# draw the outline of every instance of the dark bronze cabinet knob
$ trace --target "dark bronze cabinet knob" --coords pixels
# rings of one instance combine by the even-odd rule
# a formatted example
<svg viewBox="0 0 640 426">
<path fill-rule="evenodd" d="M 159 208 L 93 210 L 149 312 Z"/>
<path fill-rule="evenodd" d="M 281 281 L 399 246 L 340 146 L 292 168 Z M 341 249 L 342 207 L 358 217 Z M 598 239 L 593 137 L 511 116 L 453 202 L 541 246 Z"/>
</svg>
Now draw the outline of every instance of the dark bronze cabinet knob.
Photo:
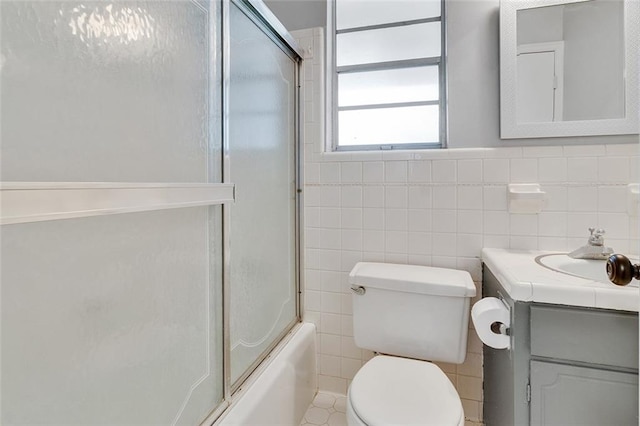
<svg viewBox="0 0 640 426">
<path fill-rule="evenodd" d="M 634 265 L 626 256 L 619 254 L 614 254 L 608 258 L 606 265 L 606 270 L 610 281 L 615 284 L 621 286 L 629 284 L 633 278 L 640 279 L 640 265 Z"/>
</svg>

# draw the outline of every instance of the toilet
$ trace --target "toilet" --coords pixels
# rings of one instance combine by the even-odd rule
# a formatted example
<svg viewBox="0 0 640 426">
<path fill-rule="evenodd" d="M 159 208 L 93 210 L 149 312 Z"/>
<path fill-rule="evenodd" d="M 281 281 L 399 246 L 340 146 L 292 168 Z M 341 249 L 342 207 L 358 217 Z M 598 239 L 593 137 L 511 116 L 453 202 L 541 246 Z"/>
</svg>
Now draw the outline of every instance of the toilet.
<svg viewBox="0 0 640 426">
<path fill-rule="evenodd" d="M 349 281 L 353 295 L 353 332 L 356 346 L 380 353 L 364 365 L 356 374 L 349 388 L 347 398 L 347 422 L 349 426 L 414 425 L 454 426 L 464 425 L 464 413 L 459 396 L 448 378 L 432 361 L 462 363 L 466 357 L 467 334 L 471 299 L 476 293 L 476 288 L 468 272 L 449 269 L 411 265 L 359 262 L 351 271 Z"/>
</svg>

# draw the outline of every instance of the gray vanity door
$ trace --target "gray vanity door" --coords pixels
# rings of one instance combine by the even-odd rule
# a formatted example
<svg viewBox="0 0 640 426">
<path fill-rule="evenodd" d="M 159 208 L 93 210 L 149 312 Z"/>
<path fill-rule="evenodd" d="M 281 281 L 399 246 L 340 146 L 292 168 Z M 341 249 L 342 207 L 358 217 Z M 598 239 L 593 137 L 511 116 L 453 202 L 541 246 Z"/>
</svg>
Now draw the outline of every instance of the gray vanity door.
<svg viewBox="0 0 640 426">
<path fill-rule="evenodd" d="M 531 425 L 634 425 L 638 425 L 638 376 L 634 374 L 617 372 L 543 362 L 531 361 Z"/>
</svg>

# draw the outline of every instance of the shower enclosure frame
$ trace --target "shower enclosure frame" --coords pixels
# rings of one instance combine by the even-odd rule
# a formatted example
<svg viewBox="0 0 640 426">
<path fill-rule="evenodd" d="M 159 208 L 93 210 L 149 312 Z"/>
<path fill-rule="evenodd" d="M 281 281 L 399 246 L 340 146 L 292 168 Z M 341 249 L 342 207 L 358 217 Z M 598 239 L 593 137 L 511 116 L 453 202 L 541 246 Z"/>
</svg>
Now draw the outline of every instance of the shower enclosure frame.
<svg viewBox="0 0 640 426">
<path fill-rule="evenodd" d="M 295 199 L 294 215 L 295 315 L 293 319 L 278 336 L 260 355 L 234 383 L 231 379 L 231 365 L 230 306 L 231 278 L 229 273 L 231 255 L 229 226 L 230 222 L 230 209 L 222 206 L 223 236 L 223 286 L 222 290 L 223 306 L 223 371 L 224 379 L 222 412 L 229 404 L 233 396 L 273 350 L 301 319 L 302 305 L 301 293 L 302 273 L 302 231 L 303 227 L 302 202 L 302 150 L 300 81 L 303 53 L 292 36 L 261 0 L 223 0 L 222 5 L 222 127 L 222 183 L 230 183 L 229 151 L 229 103 L 230 81 L 230 8 L 233 3 L 245 15 L 287 55 L 294 63 L 294 104 L 293 119 L 294 131 L 293 152 L 295 176 L 293 191 Z"/>
<path fill-rule="evenodd" d="M 213 406 L 202 424 L 213 423 L 231 404 L 235 394 L 282 340 L 301 321 L 302 303 L 301 295 L 303 246 L 302 135 L 301 122 L 301 69 L 303 53 L 294 39 L 261 0 L 208 0 L 219 4 L 220 16 L 209 20 L 210 29 L 209 40 L 220 37 L 222 57 L 219 70 L 210 74 L 210 78 L 221 78 L 221 177 L 221 181 L 204 183 L 110 182 L 0 182 L 0 197 L 2 204 L 0 215 L 0 225 L 6 225 L 55 220 L 201 206 L 221 206 L 222 252 L 222 378 L 222 397 L 217 406 Z M 230 50 L 230 9 L 233 4 L 237 7 L 292 60 L 294 69 L 292 122 L 293 128 L 293 167 L 294 181 L 291 189 L 293 199 L 293 246 L 294 258 L 293 291 L 295 307 L 293 319 L 273 341 L 235 382 L 231 384 L 230 294 L 231 290 L 230 261 L 231 257 L 230 212 L 228 205 L 235 201 L 235 187 L 230 178 L 229 166 L 230 154 L 229 136 Z M 207 161 L 210 167 L 215 162 L 211 157 Z M 219 23 L 222 29 L 214 33 L 214 29 Z M 210 168 L 207 172 L 212 177 Z"/>
</svg>

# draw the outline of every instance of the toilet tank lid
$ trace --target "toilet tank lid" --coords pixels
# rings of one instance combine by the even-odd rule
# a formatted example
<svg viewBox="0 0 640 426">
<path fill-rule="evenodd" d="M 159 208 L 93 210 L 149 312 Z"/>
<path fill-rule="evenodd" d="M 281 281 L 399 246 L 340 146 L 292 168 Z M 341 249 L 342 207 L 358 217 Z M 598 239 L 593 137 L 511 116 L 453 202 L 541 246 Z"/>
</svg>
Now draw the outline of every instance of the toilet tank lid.
<svg viewBox="0 0 640 426">
<path fill-rule="evenodd" d="M 443 296 L 466 297 L 472 297 L 476 295 L 476 288 L 470 275 L 467 271 L 414 265 L 394 264 L 366 262 L 358 262 L 349 274 L 349 283 L 353 285 L 413 293 Z"/>
</svg>

